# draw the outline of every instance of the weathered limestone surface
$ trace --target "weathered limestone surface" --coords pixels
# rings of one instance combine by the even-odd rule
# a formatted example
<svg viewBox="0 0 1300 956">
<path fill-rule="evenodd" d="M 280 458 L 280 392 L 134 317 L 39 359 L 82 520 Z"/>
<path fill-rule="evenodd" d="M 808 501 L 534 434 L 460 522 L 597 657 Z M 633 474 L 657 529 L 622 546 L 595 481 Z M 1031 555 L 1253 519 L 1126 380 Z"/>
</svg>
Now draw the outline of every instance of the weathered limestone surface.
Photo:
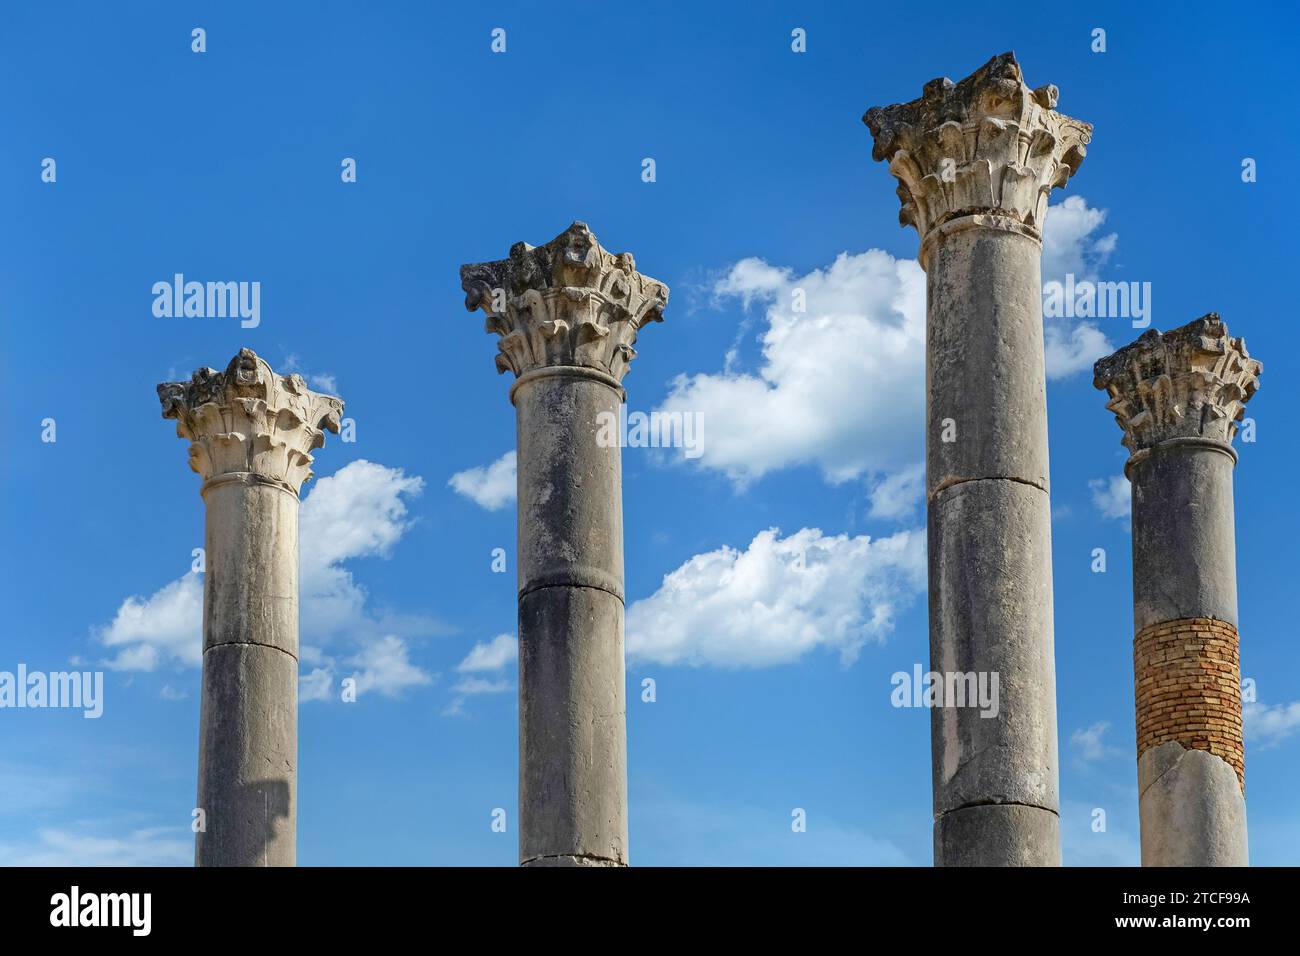
<svg viewBox="0 0 1300 956">
<path fill-rule="evenodd" d="M 177 419 L 177 435 L 190 441 L 190 465 L 204 480 L 206 562 L 198 806 L 206 813 L 206 831 L 196 835 L 196 866 L 293 866 L 296 858 L 297 680 L 298 665 L 298 494 L 311 475 L 312 451 L 323 445 L 325 429 L 338 432 L 342 401 L 310 391 L 299 375 L 279 376 L 251 350 L 242 349 L 224 372 L 200 368 L 189 381 L 158 385 L 164 417 Z"/>
<path fill-rule="evenodd" d="M 599 415 L 617 415 L 624 396 L 622 385 L 638 330 L 648 322 L 661 321 L 668 287 L 637 272 L 632 255 L 607 253 L 582 222 L 541 247 L 515 243 L 508 259 L 461 267 L 467 309 L 485 311 L 487 331 L 500 335 L 497 370 L 517 375 L 510 393 L 517 415 L 520 733 L 520 864 L 548 866 L 618 866 L 627 864 L 626 710 L 623 641 L 624 583 L 620 448 L 598 444 Z"/>
<path fill-rule="evenodd" d="M 1056 865 L 1060 863 L 1047 430 L 1040 274 L 1041 234 L 1051 189 L 1064 185 L 1083 160 L 1092 126 L 1056 112 L 1057 87 L 1028 88 L 1013 53 L 999 55 L 959 84 L 942 77 L 926 84 L 919 100 L 869 110 L 863 118 L 874 137 L 873 158 L 886 162 L 899 183 L 900 223 L 916 227 L 921 239 L 919 258 L 927 273 L 927 471 L 931 668 L 999 674 L 1001 701 L 997 717 L 981 717 L 978 708 L 937 707 L 931 712 L 936 865 Z"/>
<path fill-rule="evenodd" d="M 1244 796 L 1233 768 L 1220 758 L 1202 750 L 1186 748 L 1179 742 L 1169 742 L 1145 751 L 1138 760 L 1142 866 L 1249 866 Z"/>
<path fill-rule="evenodd" d="M 1105 392 L 1131 454 L 1125 469 L 1132 485 L 1133 568 L 1135 637 L 1139 645 L 1150 640 L 1152 627 L 1177 621 L 1173 650 L 1151 655 L 1135 644 L 1135 693 L 1139 730 L 1138 770 L 1143 865 L 1247 865 L 1244 779 L 1222 753 L 1241 753 L 1240 675 L 1236 649 L 1237 603 L 1232 475 L 1237 456 L 1231 444 L 1246 404 L 1257 389 L 1262 365 L 1248 355 L 1243 340 L 1231 338 L 1218 315 L 1211 314 L 1164 334 L 1152 329 L 1128 346 L 1095 364 L 1094 385 Z M 1142 727 L 1162 726 L 1159 744 L 1143 738 Z M 1226 679 L 1208 683 L 1199 676 L 1206 668 Z M 1210 649 L 1225 642 L 1231 647 L 1212 659 Z"/>
</svg>

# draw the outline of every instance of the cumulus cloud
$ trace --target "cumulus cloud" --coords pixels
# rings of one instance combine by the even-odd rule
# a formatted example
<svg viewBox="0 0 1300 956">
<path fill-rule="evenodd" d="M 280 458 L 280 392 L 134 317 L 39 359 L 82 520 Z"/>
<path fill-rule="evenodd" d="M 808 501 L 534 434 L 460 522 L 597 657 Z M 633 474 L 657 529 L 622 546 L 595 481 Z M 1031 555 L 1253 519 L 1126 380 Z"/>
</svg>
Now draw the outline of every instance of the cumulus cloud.
<svg viewBox="0 0 1300 956">
<path fill-rule="evenodd" d="M 773 471 L 800 465 L 814 466 L 830 484 L 867 479 L 871 518 L 898 520 L 908 517 L 921 501 L 925 384 L 925 276 L 918 263 L 876 250 L 841 254 L 829 266 L 803 273 L 753 257 L 738 261 L 712 284 L 713 304 L 738 303 L 744 312 L 739 335 L 748 329 L 751 311 L 761 311 L 759 359 L 751 369 L 742 368 L 735 344 L 725 354 L 721 370 L 676 377 L 659 411 L 701 413 L 709 426 L 698 464 L 725 475 L 741 488 Z M 1102 232 L 1107 211 L 1090 207 L 1082 197 L 1072 196 L 1049 211 L 1044 242 L 1043 279 L 1094 278 L 1117 244 L 1116 234 Z M 1045 326 L 1045 362 L 1049 379 L 1075 374 L 1113 348 L 1095 321 L 1051 318 Z M 470 469 L 469 487 L 477 488 L 486 478 L 486 469 Z"/>
<path fill-rule="evenodd" d="M 358 698 L 368 692 L 376 692 L 385 696 L 396 697 L 407 688 L 431 683 L 434 678 L 410 661 L 408 648 L 400 638 L 390 635 L 373 642 L 348 659 L 348 664 L 358 669 L 355 675 Z"/>
<path fill-rule="evenodd" d="M 302 702 L 329 698 L 337 662 L 319 651 L 319 644 L 343 638 L 355 644 L 355 654 L 344 662 L 358 667 L 358 687 L 390 695 L 406 687 L 429 682 L 431 678 L 408 660 L 408 647 L 401 636 L 390 632 L 396 627 L 409 637 L 436 631 L 437 623 L 420 616 L 395 617 L 372 609 L 365 588 L 356 582 L 344 563 L 360 557 L 387 557 L 410 526 L 406 501 L 422 492 L 423 479 L 365 460 L 357 460 L 316 483 L 300 506 L 300 582 L 301 636 L 304 642 L 300 694 Z M 201 662 L 203 586 L 200 575 L 192 572 L 147 597 L 127 597 L 109 624 L 93 632 L 97 640 L 116 654 L 105 665 L 118 670 L 154 671 L 162 667 L 193 667 Z"/>
<path fill-rule="evenodd" d="M 1104 518 L 1127 520 L 1131 514 L 1131 484 L 1123 474 L 1102 479 L 1091 479 L 1088 483 L 1091 493 L 1093 504 Z"/>
<path fill-rule="evenodd" d="M 342 635 L 370 641 L 386 635 L 395 622 L 368 607 L 368 594 L 343 563 L 362 557 L 389 558 L 392 548 L 410 528 L 406 500 L 422 493 L 424 481 L 401 470 L 359 459 L 320 481 L 303 502 L 300 515 L 300 582 L 303 640 L 317 643 Z M 402 619 L 403 629 L 411 634 L 432 632 L 433 623 L 416 618 Z"/>
<path fill-rule="evenodd" d="M 166 663 L 175 663 L 184 666 L 197 666 L 201 662 L 203 587 L 200 575 L 192 572 L 170 583 L 149 597 L 130 596 L 125 599 L 111 622 L 98 633 L 101 643 L 117 653 L 104 664 L 111 669 L 151 671 Z"/>
<path fill-rule="evenodd" d="M 925 277 L 916 261 L 896 259 L 881 250 L 871 250 L 857 255 L 841 254 L 830 267 L 803 275 L 751 258 L 736 263 L 714 288 L 719 298 L 738 298 L 746 308 L 759 303 L 765 308 L 767 327 L 760 337 L 762 361 L 757 371 L 683 375 L 672 382 L 662 411 L 702 412 L 710 427 L 699 462 L 743 485 L 775 470 L 799 464 L 814 464 L 830 482 L 843 482 L 870 472 L 885 472 L 909 467 L 919 460 L 924 379 Z M 886 411 L 862 392 L 869 382 L 871 395 L 888 396 Z"/>
<path fill-rule="evenodd" d="M 1100 271 L 1117 245 L 1119 235 L 1112 233 L 1098 234 L 1106 219 L 1107 210 L 1090 207 L 1084 197 L 1075 195 L 1049 208 L 1043 237 L 1042 282 L 1065 282 L 1067 275 L 1073 275 L 1076 282 L 1098 280 Z M 1046 372 L 1049 379 L 1063 378 L 1091 368 L 1094 362 L 1115 349 L 1094 320 L 1046 317 L 1044 327 Z"/>
<path fill-rule="evenodd" d="M 708 665 L 727 667 L 760 667 L 792 662 L 818 648 L 836 653 L 847 666 L 868 641 L 883 641 L 893 628 L 897 614 L 910 605 L 925 585 L 924 533 L 904 530 L 885 538 L 826 536 L 818 529 L 804 529 L 781 539 L 777 528 L 760 532 L 743 552 L 727 546 L 695 556 L 665 577 L 656 593 L 629 606 L 627 613 L 627 652 L 631 659 L 665 664 Z"/>
<path fill-rule="evenodd" d="M 1243 735 L 1252 745 L 1262 749 L 1270 749 L 1300 730 L 1300 701 L 1288 704 L 1270 705 L 1254 702 L 1243 704 Z"/>
<path fill-rule="evenodd" d="M 489 511 L 499 510 L 515 501 L 517 493 L 516 476 L 517 458 L 515 450 L 511 450 L 489 465 L 471 468 L 455 473 L 447 483 L 458 493 L 470 499 Z"/>
</svg>

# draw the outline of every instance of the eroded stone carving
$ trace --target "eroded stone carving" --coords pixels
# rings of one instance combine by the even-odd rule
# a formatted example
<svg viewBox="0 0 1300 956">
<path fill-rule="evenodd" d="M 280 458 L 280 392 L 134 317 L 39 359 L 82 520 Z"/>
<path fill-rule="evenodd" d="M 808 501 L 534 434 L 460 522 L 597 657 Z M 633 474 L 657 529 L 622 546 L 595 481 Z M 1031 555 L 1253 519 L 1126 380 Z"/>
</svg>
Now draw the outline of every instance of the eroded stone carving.
<svg viewBox="0 0 1300 956">
<path fill-rule="evenodd" d="M 972 75 L 955 84 L 946 77 L 930 81 L 916 101 L 869 109 L 862 119 L 874 135 L 873 159 L 889 162 L 890 172 L 899 180 L 900 224 L 914 226 L 923 240 L 932 229 L 948 220 L 971 214 L 991 214 L 1011 218 L 1041 235 L 1051 188 L 1064 186 L 1081 164 L 1092 135 L 1092 125 L 1053 111 L 1059 95 L 1056 86 L 1048 84 L 1032 90 L 1026 85 L 1013 52 L 997 55 Z"/>
<path fill-rule="evenodd" d="M 469 312 L 481 308 L 487 316 L 485 330 L 501 336 L 496 364 L 499 372 L 512 371 L 518 376 L 542 366 L 570 365 L 596 368 L 621 381 L 635 352 L 633 346 L 639 329 L 647 323 L 661 321 L 669 291 L 666 285 L 637 272 L 632 254 L 611 254 L 602 247 L 584 222 L 574 222 L 564 233 L 539 248 L 520 241 L 513 246 L 507 259 L 461 266 L 460 274 Z"/>
<path fill-rule="evenodd" d="M 189 466 L 206 480 L 222 474 L 249 473 L 282 482 L 296 493 L 311 476 L 312 451 L 324 445 L 324 429 L 337 433 L 344 403 L 338 398 L 310 391 L 299 374 L 279 375 L 252 350 L 244 348 L 222 373 L 208 367 L 195 370 L 190 381 L 163 383 L 157 386 L 163 417 L 177 419 L 177 436 L 191 440 Z"/>
<path fill-rule="evenodd" d="M 1202 437 L 1230 444 L 1246 405 L 1257 389 L 1263 364 L 1249 356 L 1243 339 L 1230 337 L 1218 314 L 1210 313 L 1184 326 L 1162 334 L 1152 328 L 1132 343 L 1094 365 L 1094 386 L 1110 394 L 1107 406 L 1124 432 L 1123 443 L 1132 453 L 1176 437 Z"/>
</svg>

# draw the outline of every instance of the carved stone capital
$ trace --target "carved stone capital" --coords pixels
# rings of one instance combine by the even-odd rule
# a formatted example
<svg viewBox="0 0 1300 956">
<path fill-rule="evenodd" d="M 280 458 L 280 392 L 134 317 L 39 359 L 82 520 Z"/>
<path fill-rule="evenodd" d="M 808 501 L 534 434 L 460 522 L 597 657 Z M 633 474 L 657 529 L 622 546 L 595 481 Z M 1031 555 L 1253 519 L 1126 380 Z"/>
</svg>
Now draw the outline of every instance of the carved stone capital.
<svg viewBox="0 0 1300 956">
<path fill-rule="evenodd" d="M 338 433 L 343 404 L 340 399 L 310 391 L 299 374 L 279 375 L 250 349 L 242 349 L 222 373 L 208 367 L 195 370 L 190 381 L 164 383 L 157 386 L 163 417 L 177 419 L 177 435 L 191 442 L 189 460 L 191 468 L 206 480 L 224 475 L 251 474 L 286 486 L 295 493 L 311 477 L 312 451 L 323 446 L 325 429 Z"/>
<path fill-rule="evenodd" d="M 1124 432 L 1123 443 L 1133 454 L 1173 438 L 1197 438 L 1230 444 L 1246 404 L 1257 390 L 1262 364 L 1249 356 L 1243 339 L 1230 337 L 1218 314 L 1211 313 L 1184 326 L 1162 334 L 1151 328 L 1131 344 L 1094 364 L 1094 386 L 1111 396 L 1107 406 Z"/>
<path fill-rule="evenodd" d="M 873 159 L 889 162 L 889 170 L 899 180 L 900 224 L 915 226 L 923 242 L 932 229 L 954 219 L 973 214 L 994 215 L 1030 228 L 1040 239 L 1051 188 L 1064 186 L 1082 163 L 1093 126 L 1054 111 L 1059 91 L 1051 84 L 1030 90 L 1013 52 L 995 57 L 966 79 L 955 84 L 945 77 L 927 82 L 921 97 L 910 102 L 869 109 L 862 119 L 874 136 Z"/>
<path fill-rule="evenodd" d="M 669 292 L 666 285 L 637 272 L 631 253 L 612 254 L 602 248 L 584 222 L 574 222 L 565 232 L 539 248 L 520 241 L 513 246 L 507 259 L 461 266 L 460 272 L 467 310 L 482 309 L 487 317 L 485 330 L 501 336 L 496 364 L 499 372 L 513 371 L 516 376 L 546 366 L 577 366 L 597 369 L 621 381 L 635 352 L 633 346 L 639 329 L 647 323 L 661 321 Z"/>
</svg>

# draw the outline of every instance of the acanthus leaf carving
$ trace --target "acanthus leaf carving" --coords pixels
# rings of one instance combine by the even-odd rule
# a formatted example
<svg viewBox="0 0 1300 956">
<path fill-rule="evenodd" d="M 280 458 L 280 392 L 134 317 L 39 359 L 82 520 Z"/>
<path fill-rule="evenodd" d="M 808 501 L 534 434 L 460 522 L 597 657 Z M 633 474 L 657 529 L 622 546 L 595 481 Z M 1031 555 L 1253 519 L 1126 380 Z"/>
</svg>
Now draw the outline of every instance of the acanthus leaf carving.
<svg viewBox="0 0 1300 956">
<path fill-rule="evenodd" d="M 564 233 L 541 247 L 516 242 L 506 259 L 462 266 L 460 272 L 467 310 L 482 309 L 486 315 L 485 331 L 501 336 L 496 364 L 499 372 L 513 371 L 516 377 L 534 369 L 551 366 L 578 366 L 597 369 L 621 381 L 635 352 L 632 347 L 641 326 L 662 320 L 669 293 L 667 286 L 636 271 L 634 258 L 629 253 L 611 254 L 602 247 L 584 222 L 574 222 Z"/>
<path fill-rule="evenodd" d="M 1041 235 L 1051 189 L 1064 186 L 1083 161 L 1093 126 L 1054 111 L 1060 92 L 1051 84 L 1030 90 L 1013 52 L 998 55 L 958 84 L 944 77 L 930 81 L 916 101 L 869 109 L 862 119 L 874 136 L 873 159 L 886 162 L 899 183 L 900 224 L 914 226 L 922 239 L 943 222 L 970 214 L 989 214 L 1010 218 Z"/>
<path fill-rule="evenodd" d="M 1133 453 L 1172 438 L 1199 437 L 1230 444 L 1247 403 L 1257 390 L 1263 364 L 1249 356 L 1243 339 L 1230 337 L 1219 315 L 1212 313 L 1163 334 L 1153 328 L 1128 345 L 1094 365 L 1094 386 L 1110 395 L 1107 406 L 1124 432 L 1122 443 Z"/>
<path fill-rule="evenodd" d="M 341 399 L 311 391 L 299 374 L 280 375 L 251 350 L 242 348 L 222 373 L 208 367 L 196 370 L 189 381 L 163 383 L 157 386 L 163 417 L 177 420 L 177 435 L 190 441 L 190 467 L 206 480 L 225 474 L 252 473 L 288 486 L 296 493 L 311 476 L 312 451 L 323 446 L 325 430 L 338 433 L 343 406 Z"/>
</svg>

